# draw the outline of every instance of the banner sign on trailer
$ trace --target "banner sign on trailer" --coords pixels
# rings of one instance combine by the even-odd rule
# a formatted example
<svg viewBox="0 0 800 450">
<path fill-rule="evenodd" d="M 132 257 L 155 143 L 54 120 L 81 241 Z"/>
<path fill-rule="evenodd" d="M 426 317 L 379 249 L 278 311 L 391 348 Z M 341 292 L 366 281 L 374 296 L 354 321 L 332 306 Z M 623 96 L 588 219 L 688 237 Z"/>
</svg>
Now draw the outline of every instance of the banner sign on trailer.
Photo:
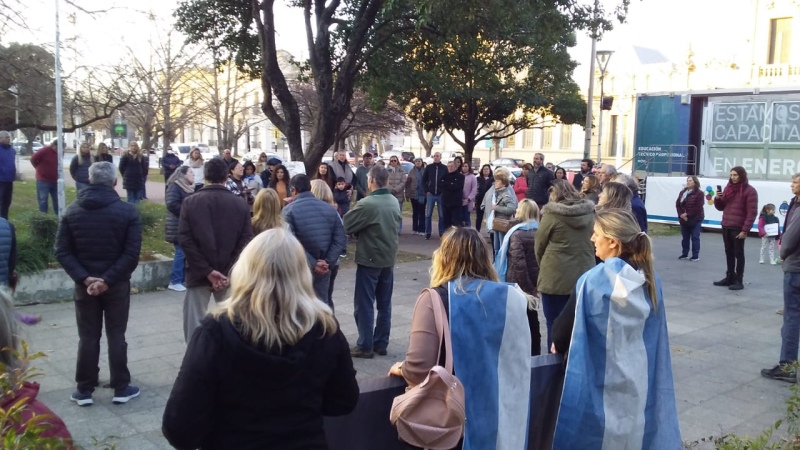
<svg viewBox="0 0 800 450">
<path fill-rule="evenodd" d="M 689 141 L 689 105 L 682 104 L 680 96 L 658 95 L 660 96 L 640 96 L 637 101 L 635 143 L 635 156 L 634 169 L 654 173 L 685 172 L 687 164 L 687 145 Z"/>
<path fill-rule="evenodd" d="M 686 177 L 659 177 L 651 176 L 647 178 L 645 203 L 649 221 L 670 224 L 679 224 L 675 203 L 680 192 L 685 187 Z M 789 182 L 750 180 L 749 184 L 753 186 L 758 193 L 758 209 L 768 203 L 775 204 L 783 226 L 783 217 L 788 210 L 788 204 L 793 196 Z M 727 178 L 715 178 L 699 177 L 700 185 L 705 195 L 705 202 L 703 227 L 710 228 L 721 228 L 722 213 L 713 206 L 713 199 L 717 185 L 726 186 L 728 182 Z M 750 231 L 757 231 L 757 217 Z"/>
</svg>

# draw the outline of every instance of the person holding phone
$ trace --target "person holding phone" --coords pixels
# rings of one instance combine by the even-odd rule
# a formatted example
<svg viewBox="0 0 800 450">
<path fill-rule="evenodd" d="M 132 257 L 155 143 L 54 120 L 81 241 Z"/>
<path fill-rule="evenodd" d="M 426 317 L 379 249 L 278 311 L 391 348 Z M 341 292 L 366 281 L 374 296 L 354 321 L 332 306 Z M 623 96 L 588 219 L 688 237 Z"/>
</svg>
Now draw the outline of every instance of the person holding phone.
<svg viewBox="0 0 800 450">
<path fill-rule="evenodd" d="M 746 171 L 742 166 L 736 166 L 731 169 L 729 181 L 724 190 L 718 184 L 714 204 L 715 208 L 722 212 L 722 231 L 726 257 L 727 270 L 725 278 L 714 282 L 713 285 L 727 287 L 731 290 L 743 290 L 743 276 L 745 264 L 744 247 L 744 242 L 758 215 L 758 195 L 756 190 L 749 184 Z"/>
</svg>

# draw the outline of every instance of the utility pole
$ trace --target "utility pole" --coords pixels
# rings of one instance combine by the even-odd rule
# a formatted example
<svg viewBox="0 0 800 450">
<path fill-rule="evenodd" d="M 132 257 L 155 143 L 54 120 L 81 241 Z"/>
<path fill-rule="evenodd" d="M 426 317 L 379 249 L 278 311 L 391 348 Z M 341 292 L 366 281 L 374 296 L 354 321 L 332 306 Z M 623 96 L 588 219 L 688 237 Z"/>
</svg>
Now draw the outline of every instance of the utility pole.
<svg viewBox="0 0 800 450">
<path fill-rule="evenodd" d="M 63 216 L 65 209 L 65 188 L 63 170 L 64 144 L 63 139 L 63 120 L 62 101 L 61 78 L 60 53 L 59 5 L 60 0 L 55 0 L 55 83 L 56 105 L 56 115 L 58 160 L 57 169 L 58 179 L 57 183 L 58 199 L 58 209 L 59 217 Z"/>
<path fill-rule="evenodd" d="M 593 14 L 595 19 L 591 29 L 591 50 L 588 91 L 587 100 L 587 107 L 585 129 L 585 138 L 583 159 L 589 159 L 591 150 L 592 128 L 593 124 L 592 117 L 593 106 L 594 84 L 595 62 L 596 43 L 598 36 L 598 31 L 597 15 L 599 8 L 599 0 L 595 0 Z"/>
</svg>

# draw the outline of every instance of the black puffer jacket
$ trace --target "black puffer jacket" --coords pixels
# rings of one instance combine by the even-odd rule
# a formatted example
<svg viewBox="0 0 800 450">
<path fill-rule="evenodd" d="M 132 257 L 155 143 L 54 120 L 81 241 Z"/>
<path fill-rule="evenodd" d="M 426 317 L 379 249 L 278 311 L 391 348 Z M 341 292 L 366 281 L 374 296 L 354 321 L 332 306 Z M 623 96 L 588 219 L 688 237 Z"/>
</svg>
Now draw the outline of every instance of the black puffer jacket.
<svg viewBox="0 0 800 450">
<path fill-rule="evenodd" d="M 178 244 L 178 225 L 182 202 L 190 194 L 185 192 L 180 186 L 175 183 L 171 183 L 168 187 L 166 192 L 165 201 L 167 212 L 165 223 L 165 240 L 170 243 Z"/>
<path fill-rule="evenodd" d="M 119 170 L 123 179 L 123 188 L 127 190 L 140 190 L 144 189 L 146 176 L 147 176 L 149 164 L 149 155 L 141 155 L 140 159 L 136 159 L 126 152 L 121 158 L 119 164 Z"/>
<path fill-rule="evenodd" d="M 91 185 L 79 192 L 76 201 L 67 208 L 61 220 L 58 231 L 55 252 L 57 259 L 68 274 L 76 283 L 82 283 L 89 276 L 101 278 L 109 285 L 129 280 L 131 274 L 138 264 L 142 240 L 142 229 L 139 213 L 133 205 L 123 202 L 112 187 L 100 185 Z"/>
<path fill-rule="evenodd" d="M 507 282 L 516 282 L 525 293 L 532 295 L 536 292 L 539 268 L 535 253 L 535 236 L 536 230 L 520 230 L 515 231 L 510 238 L 508 257 L 508 267 L 506 277 Z"/>
<path fill-rule="evenodd" d="M 528 188 L 525 197 L 531 199 L 539 205 L 542 206 L 548 203 L 549 199 L 549 193 L 548 191 L 555 178 L 553 172 L 543 166 L 541 166 L 537 169 L 530 169 L 527 176 Z"/>
</svg>

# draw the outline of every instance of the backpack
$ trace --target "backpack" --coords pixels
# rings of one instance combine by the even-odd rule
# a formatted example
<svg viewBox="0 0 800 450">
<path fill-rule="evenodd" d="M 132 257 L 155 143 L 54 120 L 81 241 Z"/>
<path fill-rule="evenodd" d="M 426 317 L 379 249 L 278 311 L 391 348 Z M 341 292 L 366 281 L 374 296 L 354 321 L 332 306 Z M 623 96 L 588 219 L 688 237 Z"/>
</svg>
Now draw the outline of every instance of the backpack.
<svg viewBox="0 0 800 450">
<path fill-rule="evenodd" d="M 464 432 L 466 418 L 464 389 L 460 381 L 453 374 L 453 360 L 449 325 L 441 298 L 434 289 L 427 289 L 431 296 L 436 326 L 440 341 L 437 363 L 441 360 L 442 342 L 445 348 L 445 363 L 444 367 L 437 364 L 431 368 L 425 380 L 394 399 L 390 415 L 390 421 L 397 429 L 400 440 L 414 446 L 435 450 L 448 450 L 457 446 Z"/>
</svg>

